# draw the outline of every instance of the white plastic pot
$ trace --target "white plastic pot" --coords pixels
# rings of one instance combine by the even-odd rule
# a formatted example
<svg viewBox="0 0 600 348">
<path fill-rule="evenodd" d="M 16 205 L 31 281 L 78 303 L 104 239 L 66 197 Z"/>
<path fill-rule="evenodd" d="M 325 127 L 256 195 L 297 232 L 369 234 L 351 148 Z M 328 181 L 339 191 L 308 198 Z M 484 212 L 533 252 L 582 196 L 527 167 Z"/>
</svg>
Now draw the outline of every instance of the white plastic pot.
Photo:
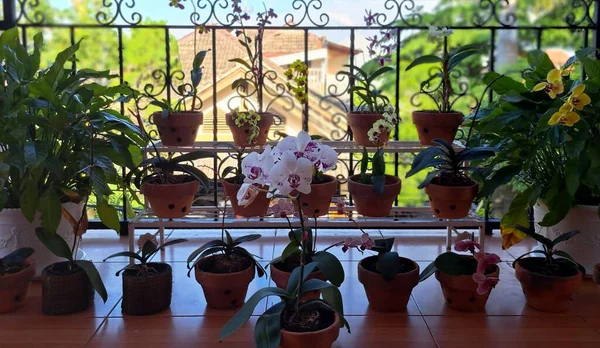
<svg viewBox="0 0 600 348">
<path fill-rule="evenodd" d="M 42 269 L 51 264 L 64 260 L 57 257 L 46 248 L 38 239 L 34 230 L 40 226 L 39 214 L 37 214 L 32 223 L 26 220 L 20 209 L 5 209 L 0 212 L 0 258 L 19 248 L 26 247 L 32 247 L 35 251 L 33 256 L 36 266 L 36 277 L 40 277 Z M 65 239 L 70 247 L 72 245 L 74 236 L 72 232 L 72 227 L 66 219 L 62 218 L 56 233 Z M 75 219 L 79 219 L 81 215 L 82 205 L 73 203 L 65 203 L 63 205 Z M 85 258 L 85 253 L 79 252 L 77 256 L 78 259 Z"/>
<path fill-rule="evenodd" d="M 568 253 L 579 263 L 585 267 L 587 276 L 592 274 L 594 265 L 600 262 L 600 219 L 597 212 L 598 206 L 592 206 L 578 205 L 571 209 L 567 215 L 562 221 L 555 225 L 550 227 L 542 227 L 538 224 L 543 218 L 548 211 L 547 207 L 539 201 L 534 207 L 534 218 L 538 232 L 552 240 L 561 234 L 574 230 L 578 230 L 581 232 L 569 240 L 561 243 L 555 249 L 562 250 Z"/>
</svg>

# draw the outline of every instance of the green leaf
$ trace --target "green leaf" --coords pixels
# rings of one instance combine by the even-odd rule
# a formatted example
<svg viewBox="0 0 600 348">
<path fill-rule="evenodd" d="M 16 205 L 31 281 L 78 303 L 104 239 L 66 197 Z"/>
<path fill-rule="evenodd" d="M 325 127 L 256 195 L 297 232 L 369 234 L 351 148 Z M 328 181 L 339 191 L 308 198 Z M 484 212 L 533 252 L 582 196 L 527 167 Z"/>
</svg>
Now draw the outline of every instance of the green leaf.
<svg viewBox="0 0 600 348">
<path fill-rule="evenodd" d="M 331 306 L 334 311 L 339 315 L 342 320 L 343 325 L 346 326 L 349 332 L 350 329 L 348 324 L 344 318 L 344 311 L 342 297 L 340 291 L 337 287 L 328 287 L 321 290 L 323 301 Z"/>
<path fill-rule="evenodd" d="M 391 67 L 389 66 L 385 66 L 380 68 L 374 72 L 366 79 L 366 83 L 369 84 L 370 84 L 378 77 L 386 73 L 388 73 L 393 71 L 395 70 Z"/>
<path fill-rule="evenodd" d="M 84 270 L 93 286 L 95 290 L 102 299 L 105 304 L 108 297 L 107 291 L 100 275 L 97 269 L 93 263 L 89 261 L 85 260 L 78 260 L 74 262 Z"/>
<path fill-rule="evenodd" d="M 193 69 L 196 69 L 201 68 L 202 65 L 209 50 L 202 50 L 195 55 L 193 62 Z"/>
<path fill-rule="evenodd" d="M 415 59 L 404 71 L 408 71 L 413 68 L 419 65 L 423 64 L 440 63 L 443 61 L 440 57 L 433 55 L 425 55 Z"/>
<path fill-rule="evenodd" d="M 284 290 L 273 287 L 260 289 L 249 298 L 242 307 L 223 327 L 219 335 L 219 339 L 222 340 L 237 331 L 250 317 L 256 307 L 262 299 L 268 296 L 278 296 L 283 299 L 289 298 L 288 294 Z"/>
<path fill-rule="evenodd" d="M 300 278 L 301 274 L 301 266 L 296 267 L 292 272 L 288 281 L 288 286 L 287 284 L 286 292 L 289 294 L 293 293 L 297 290 L 299 282 L 302 280 L 303 281 L 315 270 L 317 266 L 317 262 L 312 262 L 305 265 L 304 268 L 303 279 Z"/>
<path fill-rule="evenodd" d="M 377 266 L 385 280 L 389 281 L 395 278 L 398 272 L 399 260 L 399 256 L 397 252 L 383 252 L 378 254 Z"/>
<path fill-rule="evenodd" d="M 565 165 L 565 180 L 567 191 L 570 197 L 575 197 L 575 195 L 580 186 L 579 158 L 577 156 L 576 158 L 572 158 L 567 161 Z"/>
<path fill-rule="evenodd" d="M 259 234 L 249 234 L 251 235 L 247 235 L 234 239 L 233 241 L 233 245 L 235 246 L 252 241 L 257 240 L 261 238 L 261 235 Z"/>
<path fill-rule="evenodd" d="M 553 245 L 556 245 L 560 243 L 568 240 L 576 235 L 580 233 L 581 232 L 577 230 L 573 230 L 562 234 L 557 237 L 552 241 Z"/>
<path fill-rule="evenodd" d="M 105 258 L 103 261 L 104 262 L 110 259 L 118 257 L 124 257 L 131 258 L 137 260 L 141 263 L 145 261 L 143 259 L 138 253 L 126 251 L 122 251 L 124 252 L 119 252 L 111 255 Z"/>
<path fill-rule="evenodd" d="M 547 247 L 545 248 L 552 249 L 553 247 L 553 242 L 549 239 L 542 235 L 537 233 L 533 230 L 527 227 L 522 226 L 520 225 L 516 225 L 515 228 L 537 241 Z"/>
<path fill-rule="evenodd" d="M 582 63 L 584 70 L 588 76 L 588 79 L 596 79 L 600 77 L 600 61 L 597 60 L 592 58 L 582 56 L 582 57 L 579 58 Z"/>
<path fill-rule="evenodd" d="M 146 240 L 142 247 L 142 258 L 144 264 L 153 254 L 154 254 L 157 249 L 157 246 L 150 240 Z"/>
<path fill-rule="evenodd" d="M 432 163 L 433 159 L 439 156 L 444 155 L 445 152 L 440 148 L 436 146 L 431 146 L 421 151 L 414 159 L 412 163 L 411 168 L 406 175 L 406 179 L 413 175 L 428 167 L 432 167 L 438 163 Z"/>
<path fill-rule="evenodd" d="M 428 173 L 424 180 L 419 184 L 418 188 L 421 189 L 425 188 L 426 186 L 430 184 L 433 179 L 439 175 L 442 171 L 440 170 L 435 170 L 433 171 Z"/>
<path fill-rule="evenodd" d="M 529 90 L 521 83 L 507 76 L 500 77 L 501 75 L 495 72 L 489 72 L 483 75 L 483 82 L 488 86 L 492 81 L 496 80 L 490 87 L 494 92 L 503 95 L 511 91 L 515 91 L 519 93 L 525 93 Z"/>
<path fill-rule="evenodd" d="M 120 231 L 120 223 L 118 214 L 115 208 L 111 205 L 105 200 L 100 200 L 97 204 L 97 212 L 102 223 L 108 227 L 118 232 Z"/>
<path fill-rule="evenodd" d="M 285 302 L 279 302 L 263 313 L 257 320 L 254 330 L 254 340 L 257 347 L 272 348 L 278 348 L 281 340 L 281 316 L 285 306 Z"/>
<path fill-rule="evenodd" d="M 16 26 L 14 27 L 9 29 L 3 32 L 1 36 L 0 37 L 0 52 L 4 46 L 7 45 L 17 42 L 19 37 L 19 32 L 17 27 Z"/>
<path fill-rule="evenodd" d="M 189 241 L 188 239 L 179 238 L 177 239 L 171 239 L 166 242 L 158 247 L 156 251 L 157 252 L 166 248 L 167 247 L 172 246 L 178 244 L 185 243 Z"/>
<path fill-rule="evenodd" d="M 223 247 L 212 247 L 210 248 L 205 249 L 199 254 L 198 254 L 196 260 L 192 259 L 187 265 L 188 269 L 188 274 L 187 272 L 188 277 L 189 277 L 191 273 L 195 268 L 199 262 L 200 262 L 205 258 L 216 253 L 221 253 L 226 249 Z"/>
<path fill-rule="evenodd" d="M 78 50 L 80 46 L 81 40 L 80 41 L 59 53 L 54 60 L 54 62 L 44 77 L 48 79 L 52 86 L 56 86 L 60 75 L 63 73 L 64 66 L 66 62 L 70 60 Z"/>
<path fill-rule="evenodd" d="M 560 250 L 557 250 L 552 253 L 555 255 L 564 258 L 571 261 L 572 262 L 576 264 L 578 264 L 577 263 L 572 256 L 568 253 L 564 251 Z"/>
<path fill-rule="evenodd" d="M 343 267 L 341 263 L 337 257 L 330 253 L 325 251 L 320 251 L 313 255 L 312 260 L 317 263 L 320 271 L 326 276 L 327 280 L 336 286 L 340 287 L 344 280 L 345 276 Z"/>
<path fill-rule="evenodd" d="M 37 183 L 29 174 L 25 180 L 23 184 L 25 185 L 20 201 L 21 210 L 24 216 L 29 222 L 33 222 L 34 217 L 37 210 L 39 197 L 39 192 L 38 188 Z"/>
<path fill-rule="evenodd" d="M 567 191 L 563 189 L 557 195 L 552 201 L 552 205 L 548 201 L 549 212 L 545 215 L 543 219 L 539 224 L 540 226 L 547 227 L 553 226 L 557 224 L 564 219 L 572 207 L 573 205 L 573 200 Z"/>
<path fill-rule="evenodd" d="M 62 208 L 61 204 L 60 197 L 52 186 L 45 191 L 41 195 L 38 201 L 38 209 L 41 213 L 42 227 L 47 231 L 51 233 L 55 232 L 59 225 L 62 215 Z"/>
<path fill-rule="evenodd" d="M 252 70 L 252 68 L 249 63 L 245 60 L 240 58 L 233 58 L 235 59 L 230 59 L 229 62 L 234 62 L 242 65 L 249 70 Z"/>
<path fill-rule="evenodd" d="M 371 175 L 371 181 L 375 190 L 375 191 L 378 195 L 382 195 L 384 193 L 385 187 L 385 176 L 379 176 Z"/>
<path fill-rule="evenodd" d="M 226 242 L 227 246 L 231 247 L 235 246 L 234 245 L 233 239 L 228 231 L 224 229 L 224 231 L 226 238 Z"/>
<path fill-rule="evenodd" d="M 64 239 L 59 235 L 54 232 L 47 232 L 42 228 L 36 228 L 36 234 L 41 243 L 45 245 L 52 253 L 58 257 L 64 258 L 70 261 L 73 261 L 72 251 Z"/>
<path fill-rule="evenodd" d="M 461 255 L 451 252 L 445 252 L 437 257 L 435 261 L 434 260 L 435 268 L 438 270 L 445 273 L 456 276 L 465 275 L 472 275 L 476 271 L 477 265 L 477 261 L 473 257 L 465 255 Z"/>
<path fill-rule="evenodd" d="M 533 67 L 535 67 L 535 70 L 538 75 L 545 77 L 549 72 L 555 68 L 554 63 L 550 59 L 548 55 L 544 52 L 539 50 L 535 50 L 527 53 L 527 59 L 529 64 Z"/>
<path fill-rule="evenodd" d="M 526 209 L 533 206 L 541 194 L 542 189 L 540 185 L 536 185 L 528 188 L 523 192 L 517 195 L 513 200 L 510 205 L 509 210 L 502 218 L 502 224 L 506 226 L 514 226 L 520 221 L 523 214 L 525 214 Z"/>
<path fill-rule="evenodd" d="M 23 248 L 20 248 L 16 250 L 1 258 L 0 259 L 0 266 L 7 267 L 17 266 L 19 265 L 34 253 L 34 249 L 27 247 Z"/>
<path fill-rule="evenodd" d="M 479 48 L 477 49 L 470 49 L 464 50 L 450 57 L 448 65 L 448 70 L 451 71 L 459 64 L 464 60 L 473 55 L 477 54 L 481 52 Z"/>
<path fill-rule="evenodd" d="M 206 250 L 217 247 L 220 250 L 226 247 L 226 243 L 219 239 L 217 240 L 213 240 L 208 242 L 192 252 L 188 257 L 187 262 L 188 266 L 188 270 L 190 267 L 190 263 L 192 263 L 196 257 Z"/>
<path fill-rule="evenodd" d="M 425 281 L 427 279 L 437 271 L 437 269 L 435 266 L 435 262 L 432 262 L 420 273 L 419 278 L 419 282 Z"/>
<path fill-rule="evenodd" d="M 285 261 L 288 257 L 296 253 L 300 253 L 300 244 L 295 240 L 291 240 L 288 244 L 284 249 L 281 256 L 281 262 Z"/>
<path fill-rule="evenodd" d="M 302 290 L 304 294 L 308 292 L 314 291 L 321 290 L 328 287 L 334 287 L 334 285 L 326 281 L 320 280 L 321 279 L 312 278 L 314 279 L 309 279 L 304 282 Z"/>
<path fill-rule="evenodd" d="M 361 162 L 361 174 L 365 174 L 368 170 L 369 158 L 368 153 L 366 147 L 363 147 L 362 157 Z"/>
</svg>

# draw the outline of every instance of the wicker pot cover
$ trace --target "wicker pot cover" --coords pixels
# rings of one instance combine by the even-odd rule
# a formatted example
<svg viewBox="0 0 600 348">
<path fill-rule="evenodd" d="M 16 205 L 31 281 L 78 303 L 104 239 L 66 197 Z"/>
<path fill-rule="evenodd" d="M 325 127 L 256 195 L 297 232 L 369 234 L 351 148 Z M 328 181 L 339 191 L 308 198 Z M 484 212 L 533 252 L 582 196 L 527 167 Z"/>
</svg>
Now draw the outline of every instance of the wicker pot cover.
<svg viewBox="0 0 600 348">
<path fill-rule="evenodd" d="M 122 312 L 130 315 L 147 315 L 159 312 L 170 307 L 172 292 L 172 269 L 170 265 L 163 263 L 148 263 L 148 267 L 157 271 L 155 272 L 149 271 L 147 275 L 141 274 L 138 269 L 129 269 L 123 272 L 123 289 Z"/>
<path fill-rule="evenodd" d="M 65 261 L 49 265 L 42 272 L 42 310 L 45 315 L 61 315 L 75 313 L 85 310 L 90 307 L 94 300 L 94 289 L 86 273 L 79 267 L 72 271 L 68 269 L 69 262 Z"/>
</svg>

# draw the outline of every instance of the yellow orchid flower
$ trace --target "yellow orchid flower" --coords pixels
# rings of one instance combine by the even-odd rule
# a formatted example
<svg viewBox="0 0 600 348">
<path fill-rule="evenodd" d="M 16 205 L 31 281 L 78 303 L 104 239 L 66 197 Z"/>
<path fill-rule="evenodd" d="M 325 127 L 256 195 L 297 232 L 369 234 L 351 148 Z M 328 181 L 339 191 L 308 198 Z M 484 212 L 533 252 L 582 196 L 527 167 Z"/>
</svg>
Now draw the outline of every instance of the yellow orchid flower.
<svg viewBox="0 0 600 348">
<path fill-rule="evenodd" d="M 547 75 L 547 82 L 541 82 L 534 86 L 533 91 L 539 91 L 543 90 L 553 99 L 555 99 L 557 95 L 564 92 L 564 86 L 562 80 L 562 73 L 560 69 L 552 69 Z"/>
<path fill-rule="evenodd" d="M 585 87 L 586 86 L 582 84 L 575 87 L 572 92 L 568 99 L 568 103 L 578 110 L 583 110 L 583 108 L 587 105 L 591 103 L 591 99 L 588 95 L 584 93 Z"/>
<path fill-rule="evenodd" d="M 564 103 L 559 110 L 553 114 L 547 124 L 553 126 L 553 125 L 560 124 L 566 126 L 571 127 L 580 120 L 580 116 L 575 112 L 573 110 L 573 106 L 568 103 Z"/>
<path fill-rule="evenodd" d="M 559 69 L 561 70 L 561 76 L 566 77 L 570 75 L 574 69 L 575 65 L 573 64 L 571 64 L 563 69 Z"/>
<path fill-rule="evenodd" d="M 516 244 L 517 244 L 526 238 L 526 234 L 513 226 L 509 227 L 502 224 L 500 225 L 502 240 L 502 249 L 505 250 Z"/>
</svg>

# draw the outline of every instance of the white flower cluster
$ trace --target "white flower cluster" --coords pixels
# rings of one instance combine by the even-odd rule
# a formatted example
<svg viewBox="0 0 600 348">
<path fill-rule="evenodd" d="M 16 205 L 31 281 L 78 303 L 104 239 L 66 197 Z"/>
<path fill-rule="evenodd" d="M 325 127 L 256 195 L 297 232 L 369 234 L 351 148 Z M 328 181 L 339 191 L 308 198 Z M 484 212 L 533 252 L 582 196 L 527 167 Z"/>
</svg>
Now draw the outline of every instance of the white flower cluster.
<svg viewBox="0 0 600 348">
<path fill-rule="evenodd" d="M 372 128 L 368 132 L 369 140 L 376 143 L 380 145 L 385 145 L 389 136 L 396 126 L 400 121 L 394 107 L 389 104 L 385 107 L 383 115 L 383 119 L 379 120 L 374 123 Z M 379 144 L 381 142 L 384 144 Z"/>
<path fill-rule="evenodd" d="M 267 146 L 261 154 L 254 152 L 247 155 L 242 161 L 242 172 L 245 177 L 243 184 L 237 195 L 238 203 L 243 206 L 247 206 L 255 199 L 259 192 L 258 186 L 269 186 L 269 197 L 276 193 L 287 195 L 294 191 L 306 194 L 310 193 L 313 172 L 323 172 L 335 169 L 338 157 L 337 152 L 330 147 L 312 139 L 308 133 L 301 131 L 297 137 L 289 136 L 283 139 L 274 147 Z"/>
<path fill-rule="evenodd" d="M 428 25 L 429 30 L 428 35 L 428 39 L 431 41 L 436 41 L 442 38 L 450 36 L 453 32 L 453 30 L 449 28 L 430 25 Z"/>
</svg>

